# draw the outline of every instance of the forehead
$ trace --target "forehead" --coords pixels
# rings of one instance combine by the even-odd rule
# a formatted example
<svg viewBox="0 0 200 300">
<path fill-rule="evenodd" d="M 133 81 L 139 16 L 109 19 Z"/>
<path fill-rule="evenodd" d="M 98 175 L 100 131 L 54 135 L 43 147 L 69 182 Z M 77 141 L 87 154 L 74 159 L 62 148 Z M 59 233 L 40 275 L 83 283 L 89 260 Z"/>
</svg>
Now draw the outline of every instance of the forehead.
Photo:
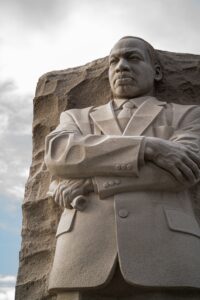
<svg viewBox="0 0 200 300">
<path fill-rule="evenodd" d="M 142 54 L 146 57 L 149 56 L 147 47 L 144 41 L 138 39 L 130 38 L 127 38 L 120 40 L 115 44 L 110 53 L 110 56 L 117 55 L 122 55 L 128 52 L 138 52 Z"/>
</svg>

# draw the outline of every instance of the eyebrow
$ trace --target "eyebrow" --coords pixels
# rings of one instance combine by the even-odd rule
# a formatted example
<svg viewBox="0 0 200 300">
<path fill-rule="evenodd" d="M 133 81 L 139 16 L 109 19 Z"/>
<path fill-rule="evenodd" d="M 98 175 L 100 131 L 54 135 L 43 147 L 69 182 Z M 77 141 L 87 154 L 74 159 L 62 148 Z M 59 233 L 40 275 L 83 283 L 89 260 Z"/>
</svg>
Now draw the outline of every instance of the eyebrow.
<svg viewBox="0 0 200 300">
<path fill-rule="evenodd" d="M 111 56 L 108 57 L 112 58 L 110 57 L 115 57 L 119 55 L 125 55 L 136 54 L 141 56 L 144 57 L 144 55 L 140 52 L 137 50 L 130 50 L 132 49 L 128 50 L 124 50 L 122 49 L 121 51 L 117 51 L 109 55 Z"/>
</svg>

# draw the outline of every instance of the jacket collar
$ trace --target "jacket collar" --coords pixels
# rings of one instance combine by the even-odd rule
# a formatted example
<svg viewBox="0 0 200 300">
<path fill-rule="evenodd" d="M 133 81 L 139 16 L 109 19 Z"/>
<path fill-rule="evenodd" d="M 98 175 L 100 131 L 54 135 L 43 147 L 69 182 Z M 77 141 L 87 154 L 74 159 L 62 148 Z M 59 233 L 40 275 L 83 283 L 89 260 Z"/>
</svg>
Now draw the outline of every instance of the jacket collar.
<svg viewBox="0 0 200 300">
<path fill-rule="evenodd" d="M 114 111 L 122 108 L 122 107 L 125 103 L 130 101 L 131 102 L 135 105 L 136 108 L 138 108 L 143 102 L 147 100 L 148 97 L 149 99 L 149 96 L 143 96 L 145 97 L 141 97 L 130 99 L 126 100 L 128 99 L 120 99 L 118 100 L 114 99 L 112 103 L 113 103 L 113 105 Z"/>
<path fill-rule="evenodd" d="M 103 133 L 109 135 L 109 134 L 114 135 L 129 135 L 133 136 L 134 135 L 138 136 L 142 134 L 155 118 L 161 111 L 166 103 L 159 101 L 154 97 L 149 96 L 143 102 L 135 112 L 132 116 L 127 125 L 124 131 L 122 132 L 117 120 L 113 107 L 113 103 L 111 101 L 104 105 L 96 108 L 95 110 L 90 113 L 90 116 L 95 124 L 96 124 Z"/>
</svg>

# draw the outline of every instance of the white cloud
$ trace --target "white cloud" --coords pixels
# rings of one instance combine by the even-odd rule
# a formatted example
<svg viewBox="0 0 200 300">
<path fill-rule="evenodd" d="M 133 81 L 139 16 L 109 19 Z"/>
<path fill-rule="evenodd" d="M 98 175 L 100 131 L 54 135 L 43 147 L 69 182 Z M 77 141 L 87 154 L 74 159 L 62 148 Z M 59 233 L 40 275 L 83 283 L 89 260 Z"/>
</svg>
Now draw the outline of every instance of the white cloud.
<svg viewBox="0 0 200 300">
<path fill-rule="evenodd" d="M 15 288 L 3 287 L 5 288 L 0 288 L 0 300 L 14 300 L 15 298 Z"/>
<path fill-rule="evenodd" d="M 12 283 L 10 284 L 15 284 L 16 280 L 16 276 L 10 275 L 0 275 L 0 287 L 2 283 L 7 283 L 5 284 L 10 283 L 8 284 Z"/>
<path fill-rule="evenodd" d="M 23 199 L 24 193 L 24 186 L 18 186 L 16 185 L 11 188 L 9 188 L 8 187 L 7 192 L 12 195 L 16 198 L 20 198 Z"/>
<path fill-rule="evenodd" d="M 11 275 L 6 275 L 8 276 L 2 275 L 0 275 L 0 300 L 14 300 L 15 293 L 15 289 L 16 277 Z"/>
</svg>

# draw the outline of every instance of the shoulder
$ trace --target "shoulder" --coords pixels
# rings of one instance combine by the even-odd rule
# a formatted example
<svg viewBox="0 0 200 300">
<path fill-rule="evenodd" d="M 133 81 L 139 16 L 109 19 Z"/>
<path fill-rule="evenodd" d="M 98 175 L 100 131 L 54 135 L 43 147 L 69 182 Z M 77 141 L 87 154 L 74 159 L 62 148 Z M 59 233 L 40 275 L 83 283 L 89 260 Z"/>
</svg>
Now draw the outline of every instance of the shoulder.
<svg viewBox="0 0 200 300">
<path fill-rule="evenodd" d="M 79 124 L 81 122 L 89 122 L 90 114 L 93 113 L 100 111 L 108 105 L 109 104 L 103 104 L 105 105 L 97 106 L 92 106 L 84 108 L 76 109 L 70 109 L 65 111 L 61 113 L 60 118 L 60 122 L 63 122 L 70 121 L 70 120 L 74 122 L 74 121 Z"/>
<path fill-rule="evenodd" d="M 81 119 L 83 117 L 87 116 L 90 112 L 91 111 L 93 110 L 93 106 L 91 106 L 89 107 L 77 109 L 70 109 L 65 111 L 61 113 L 61 118 L 70 118 L 70 116 L 73 120 L 74 118 L 77 119 Z"/>
<path fill-rule="evenodd" d="M 185 105 L 173 103 L 167 105 L 171 105 L 172 110 L 177 114 L 182 115 L 192 114 L 196 114 L 200 116 L 200 106 L 198 105 Z"/>
<path fill-rule="evenodd" d="M 171 103 L 172 104 L 168 104 L 168 106 L 171 106 L 173 117 L 175 124 L 179 125 L 183 122 L 190 123 L 196 122 L 197 118 L 198 119 L 200 123 L 200 106 L 196 105 L 186 105 Z"/>
<path fill-rule="evenodd" d="M 165 108 L 170 110 L 174 113 L 181 115 L 186 113 L 195 112 L 199 113 L 200 111 L 200 105 L 186 105 L 174 103 L 167 103 L 166 101 Z"/>
<path fill-rule="evenodd" d="M 90 125 L 89 114 L 93 107 L 92 106 L 90 107 L 79 109 L 72 109 L 64 111 L 60 116 L 60 122 L 58 128 L 57 126 L 57 130 L 60 130 L 64 128 L 72 128 L 72 129 L 74 132 L 78 129 L 82 134 L 86 134 L 90 133 Z"/>
<path fill-rule="evenodd" d="M 168 105 L 171 105 L 174 109 L 179 110 L 186 110 L 186 111 L 188 110 L 199 109 L 200 107 L 199 105 L 186 105 L 174 103 L 168 103 Z"/>
</svg>

